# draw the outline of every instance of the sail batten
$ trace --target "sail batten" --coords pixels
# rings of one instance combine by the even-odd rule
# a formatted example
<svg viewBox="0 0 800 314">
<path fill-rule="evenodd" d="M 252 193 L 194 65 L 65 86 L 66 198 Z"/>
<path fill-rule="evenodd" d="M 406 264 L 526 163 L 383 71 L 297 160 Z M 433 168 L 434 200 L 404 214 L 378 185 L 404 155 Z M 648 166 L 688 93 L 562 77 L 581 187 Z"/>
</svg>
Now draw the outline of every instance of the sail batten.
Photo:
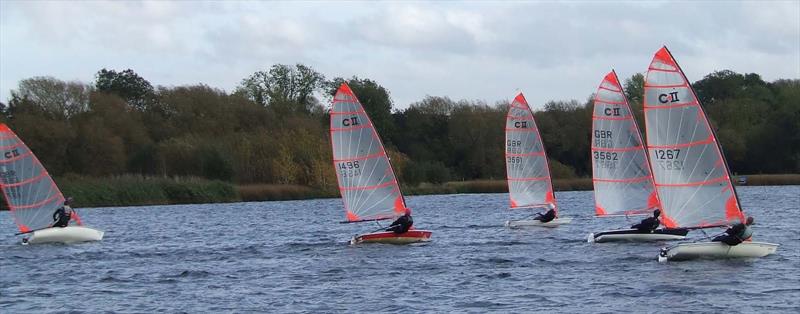
<svg viewBox="0 0 800 314">
<path fill-rule="evenodd" d="M 505 155 L 506 161 L 507 181 L 511 206 L 513 208 L 536 207 L 547 206 L 548 204 L 557 205 L 553 192 L 551 177 L 546 153 L 533 115 L 524 96 L 520 93 L 511 103 L 506 119 L 505 133 L 506 145 Z"/>
<path fill-rule="evenodd" d="M 337 180 L 344 205 L 347 220 L 351 222 L 379 220 L 393 218 L 404 214 L 407 208 L 386 151 L 372 123 L 363 107 L 347 84 L 342 84 L 334 97 L 330 115 L 330 132 L 333 155 L 333 163 L 337 176 Z"/>
<path fill-rule="evenodd" d="M 743 214 L 732 184 L 728 167 L 707 117 L 690 83 L 669 51 L 664 46 L 654 56 L 645 79 L 645 92 L 644 103 L 648 153 L 651 158 L 655 184 L 663 205 L 664 223 L 669 227 L 697 227 L 724 224 L 743 221 Z"/>
<path fill-rule="evenodd" d="M 645 147 L 636 121 L 615 72 L 611 71 L 602 79 L 594 98 L 594 107 L 592 117 L 592 137 L 591 150 L 596 216 L 625 215 L 643 213 L 660 206 L 648 161 Z"/>
</svg>

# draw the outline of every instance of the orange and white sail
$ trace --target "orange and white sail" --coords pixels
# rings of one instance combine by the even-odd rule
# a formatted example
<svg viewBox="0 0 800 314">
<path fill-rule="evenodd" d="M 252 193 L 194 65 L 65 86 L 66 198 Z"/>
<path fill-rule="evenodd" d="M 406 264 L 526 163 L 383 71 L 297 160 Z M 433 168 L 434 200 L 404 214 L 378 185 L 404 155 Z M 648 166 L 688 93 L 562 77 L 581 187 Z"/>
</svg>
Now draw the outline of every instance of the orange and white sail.
<svg viewBox="0 0 800 314">
<path fill-rule="evenodd" d="M 53 222 L 53 213 L 64 204 L 64 197 L 47 171 L 38 159 L 19 137 L 4 124 L 0 124 L 0 175 L 0 186 L 5 200 L 12 214 L 20 232 L 28 232 L 49 227 Z M 80 225 L 80 220 L 75 212 L 72 213 L 73 220 Z"/>
<path fill-rule="evenodd" d="M 611 71 L 604 78 L 595 94 L 592 121 L 592 138 L 591 149 L 595 203 L 595 212 L 597 216 L 642 214 L 660 206 L 652 177 L 645 147 L 636 121 L 615 71 Z"/>
<path fill-rule="evenodd" d="M 344 204 L 347 220 L 351 222 L 393 218 L 404 214 L 407 208 L 395 175 L 384 147 L 370 119 L 355 95 L 347 84 L 342 84 L 335 95 L 330 113 L 330 133 L 333 152 L 333 162 L 337 176 L 340 191 Z"/>
<path fill-rule="evenodd" d="M 550 205 L 556 206 L 551 177 L 546 153 L 534 117 L 524 96 L 521 92 L 515 98 L 509 107 L 505 128 L 505 141 L 506 147 L 505 152 L 507 179 L 511 208 L 526 207 L 544 207 Z"/>
<path fill-rule="evenodd" d="M 698 227 L 742 222 L 744 218 L 735 190 L 730 179 L 730 174 L 726 161 L 705 113 L 697 97 L 685 75 L 667 48 L 663 47 L 655 55 L 649 67 L 645 81 L 645 91 L 644 104 L 648 151 L 650 155 L 655 183 L 663 209 L 662 222 L 669 227 Z"/>
</svg>

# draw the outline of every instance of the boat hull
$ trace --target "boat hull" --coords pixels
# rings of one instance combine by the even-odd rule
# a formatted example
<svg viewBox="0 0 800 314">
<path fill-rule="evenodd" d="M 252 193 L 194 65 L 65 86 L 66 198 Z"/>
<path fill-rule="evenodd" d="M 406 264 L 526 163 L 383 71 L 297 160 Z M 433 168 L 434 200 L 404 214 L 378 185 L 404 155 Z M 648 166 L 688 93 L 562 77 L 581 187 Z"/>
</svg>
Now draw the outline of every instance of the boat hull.
<svg viewBox="0 0 800 314">
<path fill-rule="evenodd" d="M 587 242 L 592 243 L 599 243 L 621 241 L 639 242 L 662 241 L 681 240 L 685 238 L 688 233 L 688 229 L 657 229 L 651 233 L 643 233 L 635 229 L 622 229 L 618 230 L 611 230 L 588 234 Z"/>
<path fill-rule="evenodd" d="M 359 235 L 356 236 L 351 239 L 350 244 L 374 243 L 393 244 L 407 244 L 430 241 L 430 238 L 433 232 L 426 230 L 410 230 L 400 235 L 390 231 L 384 231 Z"/>
<path fill-rule="evenodd" d="M 721 242 L 701 242 L 697 243 L 682 243 L 674 246 L 662 248 L 658 258 L 659 262 L 674 261 L 680 261 L 696 259 L 749 258 L 763 257 L 774 253 L 777 249 L 779 245 L 770 243 L 760 242 L 744 242 L 735 246 L 730 246 Z"/>
<path fill-rule="evenodd" d="M 511 228 L 534 227 L 548 227 L 552 228 L 557 227 L 561 225 L 571 223 L 572 219 L 571 217 L 560 217 L 546 223 L 543 223 L 537 220 L 530 219 L 526 220 L 512 220 L 506 221 L 505 226 Z"/>
<path fill-rule="evenodd" d="M 66 244 L 91 241 L 97 241 L 102 240 L 105 232 L 82 226 L 69 226 L 62 228 L 50 228 L 34 231 L 28 239 L 23 240 L 23 244 L 63 243 Z"/>
</svg>

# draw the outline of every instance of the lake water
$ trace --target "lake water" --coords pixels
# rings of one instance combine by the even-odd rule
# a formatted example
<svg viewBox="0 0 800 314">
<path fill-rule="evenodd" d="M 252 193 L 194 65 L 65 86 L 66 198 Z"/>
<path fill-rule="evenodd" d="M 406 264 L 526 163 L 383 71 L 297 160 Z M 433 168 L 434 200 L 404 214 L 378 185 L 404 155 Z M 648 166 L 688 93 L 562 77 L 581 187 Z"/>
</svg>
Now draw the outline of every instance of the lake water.
<svg viewBox="0 0 800 314">
<path fill-rule="evenodd" d="M 106 231 L 104 241 L 74 245 L 20 245 L 8 212 L 0 212 L 0 313 L 17 313 L 60 311 L 169 312 L 556 312 L 724 312 L 729 313 L 798 312 L 800 308 L 800 187 L 740 187 L 739 194 L 746 212 L 756 217 L 756 240 L 782 244 L 774 256 L 748 260 L 716 260 L 658 263 L 656 257 L 662 243 L 632 244 L 590 244 L 585 241 L 588 233 L 632 224 L 624 218 L 594 219 L 592 192 L 556 192 L 564 216 L 576 217 L 572 224 L 553 229 L 510 230 L 501 226 L 506 219 L 523 217 L 524 210 L 507 210 L 507 194 L 443 195 L 408 197 L 409 206 L 414 209 L 416 228 L 433 230 L 432 243 L 407 246 L 379 245 L 350 246 L 345 243 L 356 233 L 374 230 L 376 224 L 338 224 L 344 218 L 340 199 L 274 202 L 78 209 L 87 225 Z"/>
</svg>

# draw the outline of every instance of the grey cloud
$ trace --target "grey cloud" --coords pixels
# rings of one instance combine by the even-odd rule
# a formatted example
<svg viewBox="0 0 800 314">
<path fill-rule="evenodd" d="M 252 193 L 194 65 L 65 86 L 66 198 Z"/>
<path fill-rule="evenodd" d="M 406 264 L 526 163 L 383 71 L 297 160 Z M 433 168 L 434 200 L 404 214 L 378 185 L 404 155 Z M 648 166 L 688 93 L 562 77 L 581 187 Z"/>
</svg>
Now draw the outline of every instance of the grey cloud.
<svg viewBox="0 0 800 314">
<path fill-rule="evenodd" d="M 513 97 L 514 90 L 521 87 L 532 103 L 556 99 L 583 99 L 594 90 L 603 74 L 614 66 L 623 77 L 644 70 L 654 51 L 666 43 L 693 78 L 721 68 L 743 69 L 763 74 L 765 78 L 800 77 L 800 1 L 743 2 L 645 2 L 466 2 L 158 2 L 2 2 L 0 35 L 21 40 L 0 46 L 0 66 L 13 62 L 42 63 L 41 54 L 24 53 L 26 49 L 41 48 L 52 50 L 50 64 L 75 60 L 111 60 L 114 65 L 146 65 L 148 78 L 156 85 L 192 84 L 201 81 L 230 90 L 245 76 L 276 63 L 306 63 L 330 77 L 356 75 L 374 79 L 389 89 L 400 107 L 431 94 L 491 101 Z M 0 98 L 8 97 L 9 83 L 24 79 L 17 71 L 2 70 Z M 92 65 L 73 65 L 52 73 L 82 68 L 91 74 L 98 70 Z M 76 73 L 64 79 L 87 76 Z"/>
</svg>

